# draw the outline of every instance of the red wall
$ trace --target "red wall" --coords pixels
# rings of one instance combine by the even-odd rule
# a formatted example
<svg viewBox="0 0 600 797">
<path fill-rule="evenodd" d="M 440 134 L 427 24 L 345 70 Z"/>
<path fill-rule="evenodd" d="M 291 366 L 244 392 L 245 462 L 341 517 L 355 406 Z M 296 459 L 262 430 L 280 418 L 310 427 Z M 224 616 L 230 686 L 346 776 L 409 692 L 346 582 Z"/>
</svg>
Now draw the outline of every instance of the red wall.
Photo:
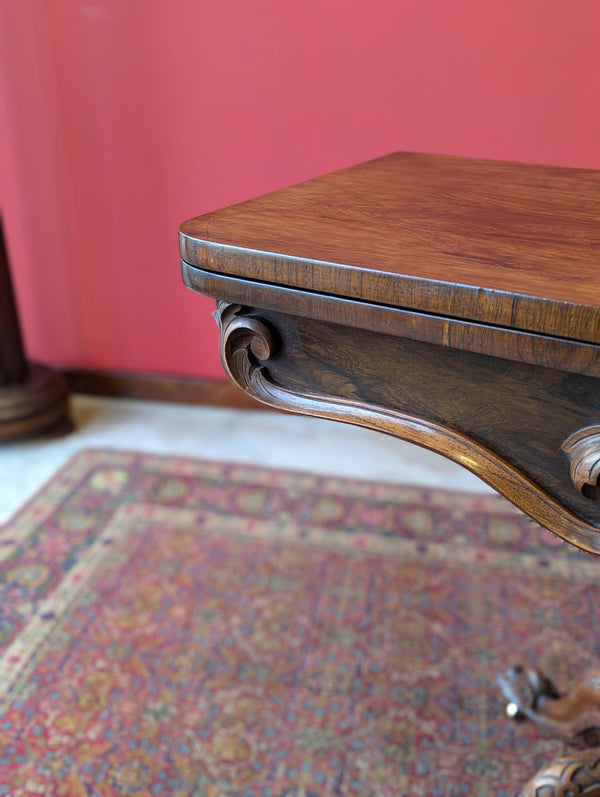
<svg viewBox="0 0 600 797">
<path fill-rule="evenodd" d="M 403 149 L 600 168 L 600 3 L 596 0 L 410 0 L 211 0 L 8 0 L 0 5 L 1 110 L 0 149 L 2 208 L 29 355 L 50 363 L 85 367 L 220 376 L 211 301 L 183 289 L 179 273 L 176 230 L 182 220 L 309 177 L 395 150 Z"/>
</svg>

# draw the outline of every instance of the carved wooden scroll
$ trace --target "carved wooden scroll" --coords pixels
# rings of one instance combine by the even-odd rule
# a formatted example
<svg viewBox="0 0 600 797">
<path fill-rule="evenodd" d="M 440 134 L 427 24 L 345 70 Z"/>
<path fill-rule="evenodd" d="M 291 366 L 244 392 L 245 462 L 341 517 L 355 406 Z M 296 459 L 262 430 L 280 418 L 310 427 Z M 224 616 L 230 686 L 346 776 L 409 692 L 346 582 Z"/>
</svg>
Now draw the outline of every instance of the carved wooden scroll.
<svg viewBox="0 0 600 797">
<path fill-rule="evenodd" d="M 561 448 L 569 455 L 571 476 L 574 486 L 585 496 L 593 500 L 600 500 L 600 426 L 590 426 L 580 430 L 569 436 Z"/>
</svg>

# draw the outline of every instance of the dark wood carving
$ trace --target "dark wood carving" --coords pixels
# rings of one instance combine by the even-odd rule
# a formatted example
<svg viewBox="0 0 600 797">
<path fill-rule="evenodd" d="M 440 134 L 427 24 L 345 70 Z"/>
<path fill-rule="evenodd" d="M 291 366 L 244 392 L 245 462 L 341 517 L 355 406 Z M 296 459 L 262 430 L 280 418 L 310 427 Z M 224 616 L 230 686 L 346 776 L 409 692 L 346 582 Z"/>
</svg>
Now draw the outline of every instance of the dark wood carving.
<svg viewBox="0 0 600 797">
<path fill-rule="evenodd" d="M 68 415 L 68 390 L 62 377 L 40 363 L 30 363 L 26 360 L 10 274 L 7 254 L 2 229 L 0 224 L 0 442 L 42 435 L 51 436 L 67 433 L 73 428 Z"/>
<path fill-rule="evenodd" d="M 517 797 L 577 797 L 585 795 L 585 797 L 600 797 L 600 748 L 579 752 L 575 752 L 571 755 L 558 758 L 550 764 L 543 767 L 526 785 Z"/>
<path fill-rule="evenodd" d="M 507 702 L 507 714 L 513 718 L 525 717 L 555 734 L 566 739 L 571 739 L 582 732 L 593 728 L 600 729 L 600 670 L 590 672 L 565 695 L 561 696 L 554 684 L 538 670 L 514 665 L 499 676 L 499 683 Z"/>
<path fill-rule="evenodd" d="M 266 382 L 264 378 L 266 372 L 261 364 L 269 360 L 276 350 L 276 334 L 269 325 L 262 320 L 244 313 L 241 306 L 220 302 L 215 315 L 221 333 L 221 360 L 224 368 L 230 379 L 248 393 L 263 401 L 262 395 L 267 393 L 265 386 Z"/>
<path fill-rule="evenodd" d="M 498 679 L 507 703 L 507 715 L 512 718 L 527 718 L 552 733 L 566 739 L 572 739 L 587 730 L 600 728 L 600 670 L 591 671 L 565 695 L 561 696 L 554 684 L 537 669 L 513 666 L 500 675 Z M 563 756 L 540 769 L 524 788 L 519 797 L 572 797 L 576 795 L 600 796 L 600 749 L 590 749 Z"/>
<path fill-rule="evenodd" d="M 562 448 L 569 455 L 571 479 L 576 488 L 586 497 L 592 500 L 600 500 L 600 425 L 583 428 L 571 435 L 563 444 Z"/>
</svg>

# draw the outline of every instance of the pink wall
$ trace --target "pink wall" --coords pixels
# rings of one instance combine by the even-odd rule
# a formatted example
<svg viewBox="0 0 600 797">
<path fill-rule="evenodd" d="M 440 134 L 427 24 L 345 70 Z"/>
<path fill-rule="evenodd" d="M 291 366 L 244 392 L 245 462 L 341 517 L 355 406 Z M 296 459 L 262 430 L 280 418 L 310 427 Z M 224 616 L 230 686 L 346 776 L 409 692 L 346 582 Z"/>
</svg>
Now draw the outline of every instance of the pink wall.
<svg viewBox="0 0 600 797">
<path fill-rule="evenodd" d="M 50 363 L 85 367 L 220 376 L 211 301 L 188 292 L 180 282 L 176 230 L 183 219 L 331 170 L 398 149 L 404 149 L 600 168 L 600 3 L 596 0 L 333 0 L 302 2 L 287 0 L 20 0 L 0 4 L 0 168 L 2 207 L 29 355 Z"/>
</svg>

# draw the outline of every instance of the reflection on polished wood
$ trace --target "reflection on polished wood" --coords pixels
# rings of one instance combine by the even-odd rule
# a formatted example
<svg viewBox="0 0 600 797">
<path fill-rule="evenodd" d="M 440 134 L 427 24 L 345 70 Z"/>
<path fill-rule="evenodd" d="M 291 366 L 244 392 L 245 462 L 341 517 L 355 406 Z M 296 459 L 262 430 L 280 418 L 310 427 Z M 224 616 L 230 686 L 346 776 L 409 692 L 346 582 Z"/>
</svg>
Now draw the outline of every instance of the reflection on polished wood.
<svg viewBox="0 0 600 797">
<path fill-rule="evenodd" d="M 185 223 L 180 236 L 183 276 L 188 287 L 219 300 L 217 316 L 221 330 L 221 355 L 226 372 L 246 393 L 272 406 L 373 428 L 432 449 L 467 467 L 552 532 L 589 552 L 600 552 L 600 283 L 596 278 L 600 244 L 600 172 L 405 153 L 398 153 L 295 186 Z"/>
</svg>

